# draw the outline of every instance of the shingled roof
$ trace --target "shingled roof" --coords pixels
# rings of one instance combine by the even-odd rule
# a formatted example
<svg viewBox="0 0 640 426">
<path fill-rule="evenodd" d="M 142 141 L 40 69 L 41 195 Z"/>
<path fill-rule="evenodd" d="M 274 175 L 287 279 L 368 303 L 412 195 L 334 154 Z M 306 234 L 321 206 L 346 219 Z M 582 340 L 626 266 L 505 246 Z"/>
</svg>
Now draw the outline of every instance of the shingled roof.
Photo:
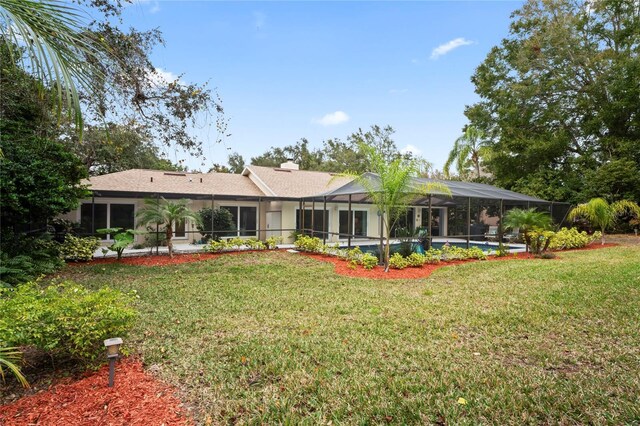
<svg viewBox="0 0 640 426">
<path fill-rule="evenodd" d="M 171 172 L 155 170 L 137 169 L 130 170 L 92 177 L 84 182 L 92 191 L 147 193 L 195 195 L 204 195 L 253 196 L 257 197 L 266 195 L 248 178 L 239 174 L 217 173 L 199 173 Z"/>
<path fill-rule="evenodd" d="M 257 184 L 264 187 L 265 195 L 287 198 L 301 198 L 313 196 L 320 194 L 339 188 L 352 180 L 352 178 L 341 176 L 334 173 L 313 171 L 286 169 L 288 168 L 267 167 L 251 165 L 245 168 L 242 175 L 251 176 L 257 180 Z"/>
</svg>

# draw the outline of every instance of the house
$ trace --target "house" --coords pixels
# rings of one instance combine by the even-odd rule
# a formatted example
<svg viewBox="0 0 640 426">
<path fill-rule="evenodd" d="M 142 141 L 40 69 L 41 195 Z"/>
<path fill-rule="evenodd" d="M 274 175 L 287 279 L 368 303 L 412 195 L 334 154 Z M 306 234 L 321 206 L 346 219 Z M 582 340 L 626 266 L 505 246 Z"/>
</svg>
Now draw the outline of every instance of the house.
<svg viewBox="0 0 640 426">
<path fill-rule="evenodd" d="M 79 208 L 62 217 L 80 224 L 84 234 L 93 235 L 96 229 L 112 227 L 135 228 L 135 214 L 144 204 L 144 198 L 191 199 L 190 208 L 195 211 L 205 207 L 224 208 L 231 212 L 237 229 L 231 235 L 264 239 L 271 236 L 282 236 L 285 243 L 291 243 L 295 232 L 313 233 L 328 241 L 345 241 L 350 245 L 352 241 L 380 239 L 381 223 L 376 207 L 369 203 L 362 187 L 350 178 L 327 172 L 300 170 L 297 164 L 289 161 L 278 167 L 247 166 L 241 174 L 172 172 L 136 169 L 93 177 L 86 181 L 92 193 L 92 198 L 83 200 Z M 568 208 L 543 200 L 479 183 L 441 181 L 451 189 L 452 197 L 435 193 L 417 200 L 399 221 L 394 229 L 424 227 L 432 237 L 455 237 L 470 240 L 482 239 L 488 227 L 497 224 L 504 211 L 516 207 L 526 208 L 533 206 L 548 210 L 561 221 Z M 193 224 L 188 221 L 175 227 L 174 240 L 188 242 L 199 241 L 203 237 Z M 416 178 L 418 184 L 430 181 Z M 137 242 L 141 242 L 143 236 L 137 236 Z M 376 175 L 370 174 L 370 179 L 376 179 Z"/>
</svg>

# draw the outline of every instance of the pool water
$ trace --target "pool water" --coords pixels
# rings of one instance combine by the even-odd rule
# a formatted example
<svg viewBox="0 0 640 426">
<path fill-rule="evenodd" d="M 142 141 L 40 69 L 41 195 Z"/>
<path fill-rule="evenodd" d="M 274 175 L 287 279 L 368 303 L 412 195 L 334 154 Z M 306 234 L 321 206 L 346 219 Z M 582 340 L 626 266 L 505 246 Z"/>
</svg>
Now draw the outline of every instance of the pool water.
<svg viewBox="0 0 640 426">
<path fill-rule="evenodd" d="M 364 245 L 359 247 L 364 253 L 368 253 L 377 254 L 379 250 L 379 245 Z M 480 244 L 476 243 L 470 244 L 469 247 L 477 247 L 481 249 L 485 252 L 496 249 L 496 246 L 492 246 L 487 243 L 483 244 Z M 461 248 L 467 248 L 467 242 L 450 242 L 448 246 L 453 246 Z M 390 245 L 390 250 L 391 254 L 399 251 L 402 243 L 395 243 Z M 413 243 L 413 252 L 423 253 L 424 251 L 422 247 L 419 243 Z M 442 249 L 446 243 L 442 242 L 434 242 L 431 246 L 435 249 Z"/>
</svg>

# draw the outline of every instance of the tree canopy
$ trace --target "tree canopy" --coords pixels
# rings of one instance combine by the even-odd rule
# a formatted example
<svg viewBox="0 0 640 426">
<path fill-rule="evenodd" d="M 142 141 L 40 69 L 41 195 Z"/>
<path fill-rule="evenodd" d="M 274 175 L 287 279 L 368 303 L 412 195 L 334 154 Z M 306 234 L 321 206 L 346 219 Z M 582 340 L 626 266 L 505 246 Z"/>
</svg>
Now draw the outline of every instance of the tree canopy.
<svg viewBox="0 0 640 426">
<path fill-rule="evenodd" d="M 373 124 L 367 132 L 360 129 L 347 137 L 346 141 L 336 138 L 325 140 L 321 148 L 310 148 L 310 143 L 305 137 L 295 144 L 286 146 L 282 148 L 273 147 L 262 155 L 251 158 L 251 164 L 261 166 L 276 167 L 290 159 L 299 164 L 301 169 L 306 170 L 325 171 L 329 172 L 361 174 L 372 170 L 374 166 L 365 147 L 371 147 L 376 150 L 385 161 L 390 162 L 399 158 L 415 160 L 415 165 L 419 173 L 423 174 L 431 168 L 430 163 L 418 156 L 400 152 L 393 138 L 394 129 L 390 126 L 381 127 Z"/>
<path fill-rule="evenodd" d="M 513 14 L 509 35 L 499 46 L 494 47 L 472 77 L 480 102 L 467 107 L 465 112 L 471 123 L 488 137 L 490 152 L 484 163 L 500 186 L 548 199 L 573 202 L 579 202 L 594 196 L 604 196 L 612 201 L 623 198 L 640 200 L 640 3 L 633 0 L 576 1 L 572 0 L 529 0 Z"/>
</svg>

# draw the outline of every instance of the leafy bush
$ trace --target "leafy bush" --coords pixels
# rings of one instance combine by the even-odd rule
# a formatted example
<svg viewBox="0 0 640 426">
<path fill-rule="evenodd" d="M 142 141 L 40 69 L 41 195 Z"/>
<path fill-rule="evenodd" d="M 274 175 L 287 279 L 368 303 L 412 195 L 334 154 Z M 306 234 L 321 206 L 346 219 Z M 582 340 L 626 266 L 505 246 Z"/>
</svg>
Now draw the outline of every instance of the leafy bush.
<svg viewBox="0 0 640 426">
<path fill-rule="evenodd" d="M 403 257 L 400 253 L 394 253 L 389 259 L 389 267 L 393 269 L 403 269 L 410 265 L 409 264 L 408 260 Z"/>
<path fill-rule="evenodd" d="M 1 245 L 0 254 L 0 287 L 11 287 L 34 279 L 44 274 L 50 274 L 62 267 L 64 263 L 60 257 L 59 246 L 47 235 L 36 237 L 28 237 L 10 232 L 4 231 L 0 240 Z"/>
<path fill-rule="evenodd" d="M 304 235 L 299 235 L 295 241 L 294 245 L 298 250 L 307 252 L 316 253 L 322 253 L 324 244 L 323 246 L 321 239 L 317 237 L 312 237 Z"/>
<path fill-rule="evenodd" d="M 244 240 L 244 245 L 250 249 L 253 250 L 262 250 L 266 249 L 266 245 L 261 241 L 255 238 L 251 238 Z"/>
<path fill-rule="evenodd" d="M 360 260 L 362 265 L 364 269 L 370 270 L 374 268 L 378 263 L 378 257 L 370 253 L 364 253 L 361 258 Z"/>
<path fill-rule="evenodd" d="M 455 246 L 444 246 L 441 251 L 442 253 L 442 260 L 446 261 L 457 260 L 462 260 L 467 259 L 467 254 L 465 249 Z"/>
<path fill-rule="evenodd" d="M 538 230 L 534 230 L 528 232 L 529 239 L 528 243 L 530 251 L 535 255 L 538 255 L 545 252 L 549 247 L 552 241 L 555 237 L 556 233 L 552 231 Z"/>
<path fill-rule="evenodd" d="M 215 252 L 221 252 L 229 248 L 229 246 L 226 240 L 210 240 L 208 245 L 205 248 L 206 251 Z"/>
<path fill-rule="evenodd" d="M 219 241 L 220 237 L 229 236 L 229 232 L 217 232 L 220 231 L 236 231 L 236 224 L 234 223 L 233 216 L 229 211 L 223 208 L 213 209 L 205 207 L 197 212 L 201 220 L 199 224 L 197 224 L 197 228 L 203 235 L 203 240 L 206 242 L 211 239 L 212 227 L 212 220 L 213 222 L 213 228 L 216 232 L 213 236 L 213 240 Z"/>
<path fill-rule="evenodd" d="M 467 254 L 467 258 L 474 259 L 482 260 L 486 260 L 487 259 L 487 255 L 483 250 L 475 246 L 468 249 L 466 249 Z"/>
<path fill-rule="evenodd" d="M 66 234 L 64 242 L 60 247 L 60 255 L 64 260 L 71 261 L 88 261 L 92 259 L 95 251 L 100 245 L 99 239 L 92 237 L 77 237 L 71 234 Z"/>
<path fill-rule="evenodd" d="M 276 249 L 278 244 L 282 243 L 283 238 L 280 236 L 274 236 L 267 238 L 264 243 L 265 243 L 266 249 Z"/>
<path fill-rule="evenodd" d="M 580 232 L 577 228 L 568 228 L 564 227 L 556 233 L 554 238 L 549 245 L 549 250 L 560 250 L 584 247 L 601 238 L 601 234 L 599 231 L 591 235 L 588 234 L 584 231 Z"/>
<path fill-rule="evenodd" d="M 431 247 L 430 249 L 426 251 L 424 255 L 425 257 L 425 263 L 433 264 L 438 263 L 442 260 L 442 251 Z"/>
<path fill-rule="evenodd" d="M 423 266 L 426 261 L 426 257 L 424 255 L 417 253 L 412 253 L 408 256 L 407 261 L 410 267 L 419 267 Z"/>
<path fill-rule="evenodd" d="M 363 253 L 360 248 L 358 246 L 352 249 L 348 250 L 347 251 L 346 256 L 349 261 L 355 260 L 357 262 L 359 261 L 363 254 Z"/>
<path fill-rule="evenodd" d="M 72 282 L 51 285 L 43 289 L 34 281 L 11 290 L 0 290 L 0 333 L 8 346 L 33 346 L 53 354 L 91 361 L 104 354 L 103 340 L 113 337 L 124 337 L 135 321 L 137 314 L 133 306 L 135 294 L 127 294 L 107 288 L 92 291 Z"/>
<path fill-rule="evenodd" d="M 108 248 L 113 251 L 117 253 L 117 259 L 121 259 L 124 250 L 134 242 L 135 236 L 136 231 L 131 229 L 117 228 L 103 228 L 96 231 L 101 234 L 110 234 L 113 242 Z"/>
</svg>

